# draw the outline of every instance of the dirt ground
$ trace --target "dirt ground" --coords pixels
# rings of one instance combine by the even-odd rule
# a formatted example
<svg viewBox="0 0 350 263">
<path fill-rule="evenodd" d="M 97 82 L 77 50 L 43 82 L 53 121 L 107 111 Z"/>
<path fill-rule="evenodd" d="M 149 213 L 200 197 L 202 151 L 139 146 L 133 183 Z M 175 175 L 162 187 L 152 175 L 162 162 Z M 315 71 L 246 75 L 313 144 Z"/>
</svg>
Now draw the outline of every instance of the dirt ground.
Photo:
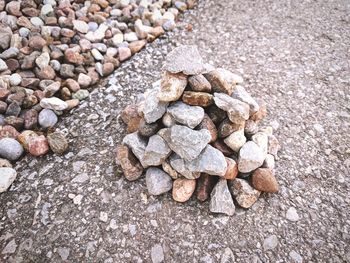
<svg viewBox="0 0 350 263">
<path fill-rule="evenodd" d="M 350 143 L 349 137 L 350 103 L 350 66 L 350 27 L 349 2 L 340 0 L 273 1 L 269 0 L 246 1 L 242 0 L 202 0 L 197 8 L 185 14 L 176 31 L 154 42 L 119 68 L 115 74 L 92 92 L 90 99 L 60 121 L 59 128 L 67 133 L 70 140 L 70 151 L 63 156 L 50 155 L 40 158 L 25 157 L 15 165 L 19 175 L 10 190 L 0 195 L 0 262 L 148 262 L 181 262 L 350 262 L 350 197 L 349 193 Z M 123 178 L 115 167 L 115 148 L 126 131 L 119 116 L 121 110 L 160 77 L 161 66 L 167 53 L 179 44 L 196 44 L 207 61 L 240 74 L 245 78 L 245 88 L 257 98 L 262 98 L 268 103 L 269 115 L 265 122 L 274 126 L 282 147 L 275 171 L 281 187 L 279 194 L 265 195 L 249 210 L 237 209 L 233 217 L 209 214 L 208 202 L 200 203 L 194 198 L 184 204 L 175 203 L 169 194 L 158 197 L 148 197 L 144 179 L 130 183 Z M 189 24 L 193 25 L 193 30 L 188 32 Z"/>
</svg>

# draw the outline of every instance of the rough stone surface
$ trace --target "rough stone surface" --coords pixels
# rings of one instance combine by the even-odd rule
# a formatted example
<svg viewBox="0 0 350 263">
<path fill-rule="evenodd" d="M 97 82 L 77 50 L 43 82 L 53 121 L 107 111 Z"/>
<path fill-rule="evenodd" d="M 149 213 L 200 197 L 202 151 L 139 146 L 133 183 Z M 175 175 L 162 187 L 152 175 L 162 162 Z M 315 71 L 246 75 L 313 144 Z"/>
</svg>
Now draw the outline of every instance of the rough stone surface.
<svg viewBox="0 0 350 263">
<path fill-rule="evenodd" d="M 208 81 L 204 76 L 200 74 L 201 75 L 195 75 L 188 78 L 188 81 L 189 85 L 193 91 L 202 92 L 212 92 L 211 85 Z"/>
<path fill-rule="evenodd" d="M 195 106 L 207 107 L 213 104 L 213 96 L 210 94 L 205 92 L 201 92 L 185 91 L 183 94 L 182 99 L 184 103 Z"/>
<path fill-rule="evenodd" d="M 160 169 L 153 167 L 151 167 L 147 169 L 146 174 L 146 182 L 148 193 L 151 195 L 160 195 L 167 192 L 171 190 L 172 186 L 172 180 L 170 176 L 166 173 Z"/>
<path fill-rule="evenodd" d="M 196 172 L 205 173 L 212 175 L 224 176 L 226 172 L 227 168 L 227 163 L 224 155 L 218 150 L 210 145 L 207 145 L 206 147 L 198 157 L 192 161 L 187 164 L 188 169 L 192 172 Z"/>
<path fill-rule="evenodd" d="M 49 133 L 47 136 L 49 146 L 52 151 L 57 154 L 63 154 L 68 148 L 69 147 L 68 142 L 66 138 L 62 132 L 56 131 L 52 133 Z"/>
<path fill-rule="evenodd" d="M 0 167 L 0 193 L 2 193 L 6 191 L 9 188 L 16 178 L 17 174 L 17 172 L 13 169 L 9 167 Z"/>
<path fill-rule="evenodd" d="M 207 73 L 205 76 L 210 83 L 214 92 L 227 93 L 225 94 L 231 95 L 234 89 L 235 89 L 235 85 L 243 82 L 243 78 L 233 73 L 228 70 L 222 68 L 218 68 Z"/>
<path fill-rule="evenodd" d="M 145 99 L 142 111 L 146 122 L 148 123 L 152 123 L 156 121 L 161 118 L 166 111 L 166 107 L 168 106 L 168 102 L 161 102 L 157 97 L 157 95 L 159 91 L 159 87 L 151 89 L 145 95 Z"/>
<path fill-rule="evenodd" d="M 199 177 L 200 177 L 200 172 L 194 172 L 190 171 L 187 165 L 186 161 L 176 154 L 172 154 L 169 159 L 169 163 L 172 168 L 178 173 L 184 177 L 188 179 L 195 179 Z"/>
<path fill-rule="evenodd" d="M 232 187 L 231 187 L 233 195 L 236 201 L 240 206 L 244 208 L 248 208 L 252 206 L 258 199 L 260 195 L 261 192 L 251 187 L 247 181 L 242 179 L 236 178 L 233 182 Z"/>
<path fill-rule="evenodd" d="M 161 101 L 165 102 L 169 102 L 178 100 L 182 95 L 184 90 L 185 90 L 187 83 L 187 76 L 181 73 L 176 74 L 168 73 L 170 72 L 165 72 L 161 80 L 161 85 L 159 93 L 157 94 L 157 98 Z"/>
<path fill-rule="evenodd" d="M 195 128 L 197 125 L 201 123 L 204 117 L 204 112 L 203 108 L 196 106 L 191 106 L 186 104 L 182 102 L 177 102 L 172 105 L 168 107 L 167 112 L 179 123 L 187 126 L 191 128 Z"/>
<path fill-rule="evenodd" d="M 252 115 L 258 112 L 260 108 L 259 105 L 246 90 L 242 86 L 238 85 L 237 85 L 234 90 L 231 96 L 234 98 L 239 100 L 248 104 L 250 108 L 250 115 Z"/>
<path fill-rule="evenodd" d="M 220 179 L 216 185 L 215 186 L 211 194 L 210 199 L 210 203 L 209 208 L 211 212 L 216 213 L 220 213 L 232 216 L 235 212 L 235 206 L 233 202 L 231 194 L 227 185 L 227 183 L 226 179 Z"/>
<path fill-rule="evenodd" d="M 143 158 L 147 143 L 138 133 L 139 132 L 135 132 L 125 136 L 123 140 L 123 144 L 127 145 L 132 151 L 133 153 L 138 159 L 142 163 Z M 146 167 L 148 166 L 143 166 Z"/>
<path fill-rule="evenodd" d="M 170 154 L 171 150 L 165 141 L 161 136 L 157 135 L 152 135 L 154 136 L 150 137 L 147 145 L 145 149 L 142 161 L 143 164 L 149 166 L 156 166 L 161 165 Z"/>
<path fill-rule="evenodd" d="M 247 141 L 245 136 L 244 135 L 244 130 L 242 129 L 237 131 L 236 131 L 231 134 L 226 138 L 224 139 L 224 143 L 233 150 L 233 151 L 238 153 L 241 148 L 246 142 Z"/>
<path fill-rule="evenodd" d="M 197 199 L 203 202 L 207 200 L 210 196 L 211 193 L 219 178 L 219 177 L 206 174 L 202 173 L 200 177 L 197 184 L 198 185 L 197 190 L 197 194 L 196 192 Z"/>
<path fill-rule="evenodd" d="M 211 139 L 210 132 L 204 129 L 205 130 L 196 131 L 189 128 L 185 126 L 178 125 L 174 125 L 166 130 L 163 136 L 162 136 L 168 144 L 170 148 L 182 158 L 188 161 L 194 160 L 201 152 L 206 146 Z"/>
<path fill-rule="evenodd" d="M 249 141 L 243 145 L 239 152 L 238 167 L 239 171 L 243 173 L 248 173 L 256 169 L 262 165 L 266 156 L 264 154 L 257 144 L 251 141 Z"/>
<path fill-rule="evenodd" d="M 207 72 L 207 68 L 203 61 L 196 45 L 183 45 L 179 47 L 172 50 L 167 56 L 165 64 L 164 69 L 172 73 L 178 73 L 182 72 L 187 75 L 194 75 L 201 74 Z"/>
</svg>

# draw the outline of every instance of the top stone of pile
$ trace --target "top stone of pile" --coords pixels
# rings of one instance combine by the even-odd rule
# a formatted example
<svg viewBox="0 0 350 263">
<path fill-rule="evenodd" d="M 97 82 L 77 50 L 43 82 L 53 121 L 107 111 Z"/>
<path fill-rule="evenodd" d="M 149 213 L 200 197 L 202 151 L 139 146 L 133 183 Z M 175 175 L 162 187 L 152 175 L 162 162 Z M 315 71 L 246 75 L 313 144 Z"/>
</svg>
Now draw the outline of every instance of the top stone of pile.
<svg viewBox="0 0 350 263">
<path fill-rule="evenodd" d="M 174 73 L 179 73 L 181 72 L 187 75 L 193 75 L 204 74 L 209 71 L 209 66 L 203 62 L 202 58 L 196 45 L 183 45 L 176 48 L 167 55 L 166 61 L 163 69 L 169 72 Z"/>
</svg>

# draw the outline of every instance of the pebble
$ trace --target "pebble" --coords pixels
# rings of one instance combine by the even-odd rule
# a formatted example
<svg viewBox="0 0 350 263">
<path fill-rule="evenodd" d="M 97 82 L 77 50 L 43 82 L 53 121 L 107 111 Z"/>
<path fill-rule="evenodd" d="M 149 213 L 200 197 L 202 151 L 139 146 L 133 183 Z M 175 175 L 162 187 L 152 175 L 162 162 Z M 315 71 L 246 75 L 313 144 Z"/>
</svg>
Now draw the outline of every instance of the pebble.
<svg viewBox="0 0 350 263">
<path fill-rule="evenodd" d="M 201 74 L 197 75 L 195 75 L 188 78 L 188 83 L 192 90 L 194 91 L 201 92 L 205 92 L 210 93 L 212 90 L 210 82 Z"/>
<path fill-rule="evenodd" d="M 159 263 L 164 262 L 164 254 L 163 249 L 161 244 L 155 244 L 151 249 L 151 257 L 152 263 Z"/>
<path fill-rule="evenodd" d="M 170 176 L 166 173 L 160 169 L 153 167 L 151 167 L 147 169 L 146 174 L 146 183 L 149 195 L 160 195 L 167 192 L 171 190 L 172 186 L 172 180 Z"/>
<path fill-rule="evenodd" d="M 272 250 L 276 248 L 278 244 L 278 239 L 276 235 L 271 235 L 265 239 L 263 243 L 263 246 L 264 250 Z"/>
<path fill-rule="evenodd" d="M 303 261 L 303 259 L 301 255 L 297 252 L 293 250 L 291 251 L 290 251 L 289 255 L 290 257 L 293 261 L 293 263 L 302 263 Z"/>
<path fill-rule="evenodd" d="M 182 101 L 189 105 L 196 106 L 207 107 L 213 104 L 213 95 L 210 94 L 205 92 L 200 92 L 186 91 L 183 93 L 182 100 Z"/>
<path fill-rule="evenodd" d="M 0 193 L 7 191 L 7 190 L 11 185 L 13 183 L 17 176 L 17 172 L 13 169 L 9 167 L 0 167 Z"/>
<path fill-rule="evenodd" d="M 210 198 L 211 196 L 209 207 L 210 211 L 214 213 L 222 213 L 231 216 L 234 214 L 235 210 L 235 206 L 233 202 L 231 194 L 228 188 L 226 179 L 220 179 L 216 185 L 215 186 L 212 192 Z"/>
<path fill-rule="evenodd" d="M 236 161 L 230 158 L 226 157 L 225 157 L 227 164 L 227 168 L 224 177 L 227 180 L 233 180 L 237 177 L 238 173 L 238 166 Z"/>
<path fill-rule="evenodd" d="M 72 98 L 73 99 L 79 99 L 77 100 L 81 101 L 89 97 L 90 94 L 88 90 L 82 89 L 78 90 L 77 92 L 73 93 Z"/>
<path fill-rule="evenodd" d="M 14 139 L 10 138 L 4 138 L 0 140 L 0 156 L 11 161 L 14 161 L 20 158 L 24 151 L 22 146 L 21 146 L 19 142 Z"/>
<path fill-rule="evenodd" d="M 167 105 L 168 107 L 168 102 L 161 102 L 158 98 L 159 87 L 157 87 L 145 93 L 145 98 L 143 108 L 142 110 L 146 123 L 152 123 L 156 121 L 162 117 L 166 111 Z"/>
<path fill-rule="evenodd" d="M 287 211 L 286 214 L 286 218 L 290 221 L 295 222 L 299 220 L 300 219 L 298 214 L 295 208 L 294 207 L 290 207 Z"/>
<path fill-rule="evenodd" d="M 31 136 L 28 141 L 28 151 L 31 155 L 36 156 L 41 156 L 45 154 L 49 151 L 49 147 L 47 139 L 44 135 L 39 135 L 41 136 Z"/>
<path fill-rule="evenodd" d="M 244 208 L 248 208 L 252 206 L 258 199 L 260 195 L 261 192 L 251 187 L 247 181 L 243 179 L 236 178 L 233 182 L 232 187 L 231 187 L 233 195 L 235 199 L 240 206 Z"/>
<path fill-rule="evenodd" d="M 147 141 L 138 134 L 138 132 L 134 132 L 125 136 L 122 142 L 129 147 L 138 160 L 142 162 L 145 150 L 147 145 Z M 148 165 L 144 166 L 147 167 L 147 166 Z"/>
<path fill-rule="evenodd" d="M 58 119 L 57 115 L 52 110 L 48 109 L 44 109 L 39 113 L 38 118 L 38 122 L 41 127 L 45 129 L 51 127 L 55 126 L 56 122 L 57 124 Z"/>
<path fill-rule="evenodd" d="M 50 98 L 43 98 L 40 102 L 40 106 L 45 109 L 49 109 L 57 111 L 61 111 L 67 109 L 68 107 L 67 103 L 64 101 L 58 98 L 54 97 Z"/>
<path fill-rule="evenodd" d="M 195 190 L 196 186 L 196 180 L 192 179 L 180 178 L 178 179 L 176 179 L 173 183 L 172 196 L 175 201 L 180 202 L 185 202 L 189 200 L 193 194 Z"/>
</svg>

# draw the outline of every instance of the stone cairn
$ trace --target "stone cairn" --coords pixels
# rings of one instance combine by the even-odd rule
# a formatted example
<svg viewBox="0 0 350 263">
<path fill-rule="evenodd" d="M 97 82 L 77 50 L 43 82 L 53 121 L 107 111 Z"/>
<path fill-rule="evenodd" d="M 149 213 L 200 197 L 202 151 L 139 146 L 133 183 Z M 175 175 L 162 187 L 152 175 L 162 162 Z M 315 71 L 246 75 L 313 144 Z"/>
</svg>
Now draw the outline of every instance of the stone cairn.
<svg viewBox="0 0 350 263">
<path fill-rule="evenodd" d="M 272 132 L 272 127 L 259 128 L 258 124 L 267 114 L 266 103 L 255 101 L 242 85 L 243 79 L 227 70 L 204 64 L 196 46 L 180 46 L 168 54 L 161 80 L 154 83 L 152 89 L 146 91 L 142 99 L 136 104 L 127 106 L 121 113 L 121 118 L 127 125 L 127 134 L 117 149 L 117 162 L 121 167 L 126 179 L 130 181 L 138 180 L 145 171 L 147 189 L 150 195 L 160 195 L 171 190 L 173 199 L 178 202 L 186 202 L 195 193 L 200 202 L 210 199 L 210 212 L 231 215 L 236 211 L 232 195 L 240 207 L 249 208 L 256 202 L 262 192 L 275 193 L 279 189 L 274 170 L 279 144 Z"/>
<path fill-rule="evenodd" d="M 10 1 L 0 0 L 0 159 L 0 189 L 8 189 L 15 177 L 9 161 L 16 161 L 26 151 L 35 156 L 45 155 L 50 149 L 56 153 L 63 153 L 68 146 L 65 136 L 58 131 L 48 134 L 47 129 L 54 127 L 58 120 L 58 116 L 72 109 L 89 96 L 88 88 L 96 84 L 99 79 L 112 73 L 120 64 L 142 49 L 145 45 L 176 26 L 175 22 L 180 12 L 193 7 L 196 0 L 107 0 L 76 1 L 68 0 L 32 0 Z"/>
</svg>

